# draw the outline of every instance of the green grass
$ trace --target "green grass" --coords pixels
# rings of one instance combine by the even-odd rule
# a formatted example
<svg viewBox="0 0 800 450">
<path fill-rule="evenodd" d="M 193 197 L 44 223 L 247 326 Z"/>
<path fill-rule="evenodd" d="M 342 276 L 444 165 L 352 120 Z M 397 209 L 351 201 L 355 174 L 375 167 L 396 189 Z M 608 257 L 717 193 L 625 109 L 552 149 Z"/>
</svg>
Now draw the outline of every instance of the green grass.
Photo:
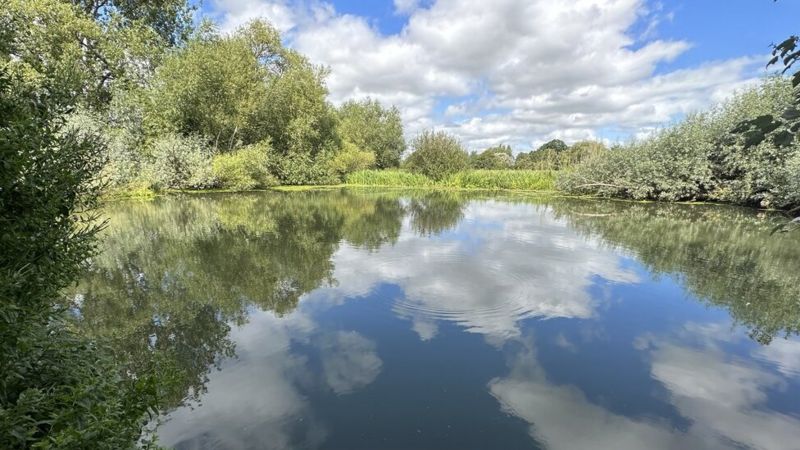
<svg viewBox="0 0 800 450">
<path fill-rule="evenodd" d="M 349 175 L 346 181 L 347 185 L 370 186 L 416 187 L 436 187 L 460 189 L 515 190 L 529 190 L 533 191 L 548 190 L 554 190 L 554 183 L 557 172 L 544 170 L 471 170 L 459 172 L 449 176 L 438 182 L 432 180 L 420 174 L 416 174 L 403 170 L 395 169 L 391 170 L 367 170 L 355 172 Z"/>
<path fill-rule="evenodd" d="M 359 171 L 349 174 L 346 178 L 346 184 L 350 185 L 371 186 L 415 187 L 427 187 L 431 186 L 435 183 L 424 175 L 412 173 L 408 171 L 395 169 L 389 169 L 385 170 L 365 170 Z"/>
</svg>

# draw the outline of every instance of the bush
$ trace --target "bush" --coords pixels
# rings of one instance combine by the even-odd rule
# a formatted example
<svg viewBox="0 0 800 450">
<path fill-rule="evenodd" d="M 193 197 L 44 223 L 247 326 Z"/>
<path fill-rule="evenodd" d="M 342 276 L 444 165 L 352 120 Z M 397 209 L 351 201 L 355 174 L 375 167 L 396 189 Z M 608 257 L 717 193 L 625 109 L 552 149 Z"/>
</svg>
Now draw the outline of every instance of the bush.
<svg viewBox="0 0 800 450">
<path fill-rule="evenodd" d="M 212 151 L 201 138 L 193 136 L 185 137 L 174 134 L 168 134 L 158 138 L 151 144 L 150 152 L 151 156 L 150 168 L 155 186 L 159 188 L 182 189 L 202 189 L 216 186 L 216 182 L 213 176 L 211 164 L 212 160 Z"/>
<path fill-rule="evenodd" d="M 653 200 L 715 200 L 762 206 L 791 207 L 795 197 L 789 191 L 792 182 L 787 179 L 787 169 L 800 151 L 799 146 L 779 147 L 768 141 L 753 147 L 746 146 L 742 137 L 729 133 L 740 122 L 767 114 L 778 114 L 785 109 L 791 99 L 792 89 L 789 81 L 781 78 L 769 78 L 759 86 L 737 94 L 730 100 L 708 112 L 691 116 L 675 126 L 662 130 L 645 139 L 592 156 L 559 178 L 558 186 L 570 192 Z"/>
<path fill-rule="evenodd" d="M 344 142 L 343 148 L 334 158 L 330 160 L 330 167 L 332 171 L 344 179 L 346 175 L 357 171 L 370 169 L 376 165 L 376 158 L 374 152 L 364 151 L 360 150 L 357 146 L 349 142 Z"/>
<path fill-rule="evenodd" d="M 269 160 L 271 148 L 267 142 L 247 146 L 233 152 L 215 155 L 212 162 L 213 175 L 221 187 L 233 190 L 242 191 L 273 186 L 277 184 L 277 179 L 269 173 Z"/>
<path fill-rule="evenodd" d="M 102 142 L 92 132 L 63 126 L 63 102 L 74 95 L 71 89 L 59 89 L 58 83 L 44 80 L 45 86 L 38 90 L 11 78 L 0 64 L 0 154 L 4 155 L 0 169 L 0 249 L 0 424 L 0 448 L 90 448 L 105 449 L 132 448 L 139 437 L 146 415 L 159 407 L 154 381 L 146 376 L 130 379 L 122 369 L 124 361 L 109 350 L 75 334 L 65 322 L 63 290 L 79 276 L 87 259 L 94 254 L 99 222 L 91 211 L 97 207 L 100 184 L 96 178 L 103 165 Z"/>
<path fill-rule="evenodd" d="M 289 154 L 275 157 L 270 159 L 270 172 L 284 185 L 315 185 L 338 184 L 339 180 L 337 176 L 330 168 L 330 157 L 326 155 L 318 155 L 315 157 L 310 154 L 304 153 L 289 153 Z"/>
<path fill-rule="evenodd" d="M 432 179 L 438 181 L 453 173 L 464 170 L 468 167 L 469 157 L 457 138 L 444 132 L 424 131 L 412 141 L 413 152 L 406 161 L 406 167 L 413 172 L 423 174 Z"/>
<path fill-rule="evenodd" d="M 477 169 L 507 169 L 514 165 L 514 160 L 510 146 L 500 145 L 500 146 L 488 148 L 479 154 L 473 153 L 470 157 L 470 167 Z"/>
</svg>

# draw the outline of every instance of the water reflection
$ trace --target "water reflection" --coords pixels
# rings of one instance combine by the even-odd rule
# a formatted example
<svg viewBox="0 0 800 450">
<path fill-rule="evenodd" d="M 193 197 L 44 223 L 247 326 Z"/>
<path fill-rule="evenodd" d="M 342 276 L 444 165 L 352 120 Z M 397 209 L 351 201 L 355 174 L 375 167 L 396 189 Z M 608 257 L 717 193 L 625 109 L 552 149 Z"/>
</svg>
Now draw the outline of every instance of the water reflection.
<svg viewBox="0 0 800 450">
<path fill-rule="evenodd" d="M 162 444 L 184 448 L 538 448 L 789 448 L 800 439 L 796 399 L 800 392 L 800 341 L 783 338 L 800 330 L 800 246 L 793 235 L 769 236 L 770 219 L 741 209 L 515 197 L 497 198 L 478 194 L 344 191 L 209 195 L 110 205 L 104 250 L 75 292 L 79 324 L 90 334 L 110 339 L 118 351 L 130 356 L 132 373 L 158 373 L 162 381 L 165 413 L 159 432 Z"/>
</svg>

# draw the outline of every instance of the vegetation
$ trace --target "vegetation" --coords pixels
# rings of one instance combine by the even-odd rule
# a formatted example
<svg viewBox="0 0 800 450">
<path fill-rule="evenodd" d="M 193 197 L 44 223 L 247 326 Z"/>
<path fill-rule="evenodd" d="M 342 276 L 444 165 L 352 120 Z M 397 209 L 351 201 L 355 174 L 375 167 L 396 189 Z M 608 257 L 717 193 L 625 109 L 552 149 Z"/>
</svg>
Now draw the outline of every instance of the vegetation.
<svg viewBox="0 0 800 450">
<path fill-rule="evenodd" d="M 789 208 L 800 205 L 800 191 L 796 190 L 800 164 L 800 145 L 780 146 L 768 139 L 753 147 L 747 146 L 744 137 L 729 134 L 742 120 L 767 114 L 777 114 L 790 104 L 793 94 L 790 82 L 782 78 L 772 78 L 755 87 L 742 92 L 709 112 L 693 115 L 675 126 L 659 131 L 649 138 L 616 148 L 587 159 L 560 177 L 558 186 L 569 192 L 640 199 L 675 201 L 680 200 L 705 200 L 729 202 L 764 207 Z"/>
<path fill-rule="evenodd" d="M 405 165 L 410 171 L 424 175 L 435 181 L 440 181 L 449 175 L 468 168 L 469 157 L 457 138 L 444 132 L 438 132 L 425 130 L 412 141 L 413 152 L 406 161 Z"/>
<path fill-rule="evenodd" d="M 371 152 L 374 156 L 374 166 L 380 169 L 394 168 L 399 166 L 401 158 L 406 146 L 403 134 L 403 128 L 399 110 L 394 107 L 387 109 L 383 108 L 379 102 L 368 98 L 360 102 L 354 101 L 345 102 L 339 109 L 339 132 L 342 139 L 351 144 L 361 151 Z"/>
<path fill-rule="evenodd" d="M 470 154 L 470 167 L 477 169 L 506 169 L 512 167 L 514 164 L 513 154 L 510 146 L 504 145 L 493 147 L 491 147 L 480 153 L 474 152 Z"/>
<path fill-rule="evenodd" d="M 91 211 L 96 205 L 100 186 L 95 180 L 103 164 L 98 139 L 65 126 L 63 116 L 72 93 L 55 79 L 29 80 L 19 77 L 15 70 L 28 68 L 5 59 L 0 64 L 0 151 L 3 163 L 0 167 L 0 245 L 0 354 L 0 446 L 8 449 L 27 448 L 129 448 L 138 439 L 145 414 L 157 407 L 157 392 L 146 377 L 135 379 L 125 376 L 115 355 L 101 345 L 77 334 L 67 325 L 60 291 L 76 279 L 86 258 L 94 253 L 94 237 L 99 228 Z"/>
<path fill-rule="evenodd" d="M 605 154 L 606 148 L 602 143 L 594 141 L 580 141 L 568 148 L 561 140 L 553 140 L 543 145 L 536 150 L 528 153 L 522 152 L 517 155 L 515 162 L 514 167 L 518 169 L 553 170 L 563 170 L 568 169 L 581 162 L 594 157 L 601 157 Z"/>
<path fill-rule="evenodd" d="M 411 187 L 427 187 L 498 190 L 553 190 L 557 172 L 549 171 L 523 170 L 516 171 L 506 170 L 467 170 L 454 173 L 440 180 L 432 180 L 424 175 L 403 170 L 365 170 L 350 174 L 346 179 L 347 185 L 368 186 Z"/>
<path fill-rule="evenodd" d="M 271 151 L 269 143 L 265 141 L 258 144 L 249 145 L 228 153 L 215 155 L 212 162 L 213 176 L 217 183 L 223 188 L 238 191 L 266 188 L 279 183 L 270 173 L 269 158 Z"/>
</svg>

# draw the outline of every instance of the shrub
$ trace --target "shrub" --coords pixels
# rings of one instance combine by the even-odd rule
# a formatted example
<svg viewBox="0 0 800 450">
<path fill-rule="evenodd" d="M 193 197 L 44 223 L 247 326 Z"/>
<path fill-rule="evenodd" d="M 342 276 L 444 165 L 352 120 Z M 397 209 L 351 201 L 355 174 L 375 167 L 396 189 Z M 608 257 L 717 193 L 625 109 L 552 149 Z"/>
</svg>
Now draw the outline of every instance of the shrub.
<svg viewBox="0 0 800 450">
<path fill-rule="evenodd" d="M 413 152 L 406 161 L 406 166 L 413 172 L 423 174 L 436 181 L 443 179 L 448 175 L 466 169 L 469 161 L 468 155 L 457 138 L 444 132 L 424 131 L 412 141 Z"/>
<path fill-rule="evenodd" d="M 98 222 L 91 211 L 97 207 L 100 184 L 96 178 L 103 166 L 102 142 L 91 132 L 63 126 L 63 99 L 74 96 L 72 91 L 48 80 L 42 89 L 36 89 L 10 77 L 0 64 L 0 153 L 3 157 L 0 167 L 0 300 L 0 449 L 37 448 L 86 448 L 111 449 L 132 447 L 139 437 L 146 414 L 158 407 L 157 393 L 150 377 L 128 378 L 122 368 L 122 358 L 91 341 L 75 334 L 65 322 L 63 290 L 81 274 L 85 260 L 94 254 Z"/>
<path fill-rule="evenodd" d="M 199 189 L 213 187 L 216 183 L 213 176 L 211 164 L 212 158 L 212 151 L 201 138 L 193 136 L 185 137 L 174 134 L 167 134 L 158 138 L 152 143 L 150 148 L 152 177 L 157 188 L 186 189 Z"/>
<path fill-rule="evenodd" d="M 343 145 L 343 149 L 336 156 L 330 160 L 330 166 L 331 170 L 342 178 L 349 174 L 357 171 L 369 169 L 375 166 L 376 162 L 376 158 L 374 152 L 364 151 L 360 150 L 357 146 L 349 142 L 345 141 Z"/>
<path fill-rule="evenodd" d="M 792 184 L 786 177 L 787 169 L 800 150 L 799 146 L 779 147 L 768 141 L 753 147 L 746 146 L 743 137 L 729 133 L 739 122 L 767 114 L 778 114 L 789 104 L 792 91 L 789 81 L 781 78 L 770 78 L 758 86 L 737 94 L 733 98 L 708 112 L 690 116 L 679 124 L 660 131 L 645 139 L 591 157 L 560 177 L 557 185 L 570 192 L 655 200 L 716 200 L 763 206 L 789 207 L 793 197 L 786 188 Z"/>
<path fill-rule="evenodd" d="M 320 154 L 315 157 L 307 153 L 290 153 L 283 156 L 277 156 L 270 159 L 270 172 L 279 180 L 280 184 L 287 185 L 314 185 L 337 184 L 339 181 L 337 175 L 330 169 L 330 161 L 331 157 L 326 154 Z"/>
<path fill-rule="evenodd" d="M 229 153 L 215 155 L 212 162 L 213 175 L 221 187 L 238 191 L 242 191 L 273 186 L 277 184 L 277 179 L 269 173 L 269 158 L 271 149 L 267 141 L 261 143 L 250 145 Z"/>
<path fill-rule="evenodd" d="M 479 154 L 472 154 L 470 157 L 470 166 L 476 169 L 505 169 L 513 166 L 514 160 L 510 146 L 500 145 L 500 146 L 488 148 Z"/>
</svg>

